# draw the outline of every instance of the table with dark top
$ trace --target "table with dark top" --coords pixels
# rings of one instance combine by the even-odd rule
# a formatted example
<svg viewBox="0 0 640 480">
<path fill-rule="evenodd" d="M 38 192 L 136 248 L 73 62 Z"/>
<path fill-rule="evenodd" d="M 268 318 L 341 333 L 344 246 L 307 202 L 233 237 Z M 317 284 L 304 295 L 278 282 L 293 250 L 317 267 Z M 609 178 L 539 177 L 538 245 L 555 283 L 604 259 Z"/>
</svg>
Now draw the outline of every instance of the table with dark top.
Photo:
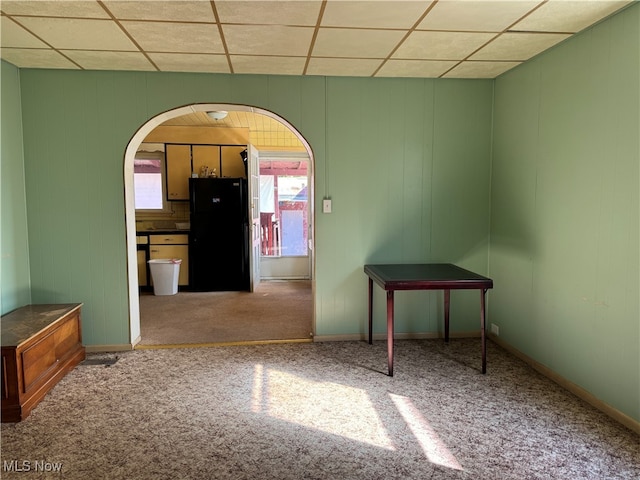
<svg viewBox="0 0 640 480">
<path fill-rule="evenodd" d="M 445 342 L 449 342 L 450 289 L 479 289 L 481 294 L 481 334 L 482 356 L 482 374 L 486 373 L 485 301 L 486 291 L 493 287 L 493 280 L 451 264 L 437 264 L 392 264 L 364 265 L 364 271 L 369 277 L 368 313 L 369 343 L 372 343 L 373 336 L 372 321 L 373 299 L 373 285 L 374 281 L 387 292 L 387 336 L 388 370 L 389 376 L 393 376 L 394 310 L 394 291 L 399 290 L 444 290 L 444 310 Z"/>
</svg>

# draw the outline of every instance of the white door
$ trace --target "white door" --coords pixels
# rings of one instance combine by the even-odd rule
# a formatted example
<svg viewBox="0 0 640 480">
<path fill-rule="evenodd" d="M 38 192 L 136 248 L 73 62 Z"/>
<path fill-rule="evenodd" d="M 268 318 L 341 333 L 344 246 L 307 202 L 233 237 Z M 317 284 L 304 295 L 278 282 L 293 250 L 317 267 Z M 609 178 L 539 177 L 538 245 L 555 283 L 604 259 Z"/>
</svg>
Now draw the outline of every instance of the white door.
<svg viewBox="0 0 640 480">
<path fill-rule="evenodd" d="M 260 154 L 260 161 L 263 165 L 260 177 L 263 181 L 263 192 L 261 209 L 274 212 L 277 223 L 277 233 L 273 234 L 275 248 L 263 253 L 261 260 L 261 279 L 311 279 L 313 246 L 312 233 L 313 224 L 311 204 L 313 181 L 308 152 L 283 152 L 262 150 Z M 277 164 L 273 171 L 269 168 L 271 164 Z M 273 209 L 264 203 L 273 202 Z"/>
<path fill-rule="evenodd" d="M 252 145 L 248 145 L 248 182 L 250 205 L 251 225 L 250 232 L 251 238 L 250 261 L 250 290 L 252 293 L 260 282 L 260 266 L 261 244 L 260 209 L 260 183 L 259 152 Z"/>
</svg>

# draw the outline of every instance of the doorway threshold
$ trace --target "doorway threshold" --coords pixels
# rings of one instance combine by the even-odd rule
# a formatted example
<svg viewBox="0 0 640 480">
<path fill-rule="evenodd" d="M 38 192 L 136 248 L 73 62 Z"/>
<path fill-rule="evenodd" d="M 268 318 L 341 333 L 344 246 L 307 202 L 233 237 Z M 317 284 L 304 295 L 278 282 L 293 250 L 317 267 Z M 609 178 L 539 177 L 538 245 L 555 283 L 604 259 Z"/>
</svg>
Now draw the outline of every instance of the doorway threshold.
<svg viewBox="0 0 640 480">
<path fill-rule="evenodd" d="M 281 344 L 302 343 L 313 343 L 313 338 L 303 338 L 301 339 L 267 340 L 244 341 L 222 342 L 198 343 L 170 344 L 144 345 L 137 344 L 133 350 L 162 349 L 196 348 L 217 347 L 238 346 L 261 345 Z"/>
</svg>

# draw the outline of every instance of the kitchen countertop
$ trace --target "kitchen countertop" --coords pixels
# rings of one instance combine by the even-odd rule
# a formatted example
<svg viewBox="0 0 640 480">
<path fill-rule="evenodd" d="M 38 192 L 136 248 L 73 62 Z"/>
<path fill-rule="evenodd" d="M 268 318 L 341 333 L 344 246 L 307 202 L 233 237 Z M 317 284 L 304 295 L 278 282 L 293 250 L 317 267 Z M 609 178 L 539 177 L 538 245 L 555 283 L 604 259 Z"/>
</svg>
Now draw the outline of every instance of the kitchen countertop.
<svg viewBox="0 0 640 480">
<path fill-rule="evenodd" d="M 136 235 L 144 236 L 149 235 L 154 235 L 177 234 L 188 234 L 190 230 L 167 229 L 155 229 L 151 230 L 137 230 Z"/>
</svg>

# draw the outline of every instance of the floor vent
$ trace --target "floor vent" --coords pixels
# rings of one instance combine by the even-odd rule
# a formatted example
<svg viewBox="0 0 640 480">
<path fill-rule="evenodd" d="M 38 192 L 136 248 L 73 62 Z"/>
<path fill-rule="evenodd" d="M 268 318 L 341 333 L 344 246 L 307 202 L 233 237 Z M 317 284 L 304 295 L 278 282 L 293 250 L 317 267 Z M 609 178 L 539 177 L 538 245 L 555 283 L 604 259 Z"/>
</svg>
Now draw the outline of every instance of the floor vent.
<svg viewBox="0 0 640 480">
<path fill-rule="evenodd" d="M 101 365 L 107 367 L 111 366 L 117 362 L 119 358 L 118 356 L 112 356 L 108 357 L 95 357 L 87 358 L 78 365 L 83 366 L 90 366 Z"/>
</svg>

